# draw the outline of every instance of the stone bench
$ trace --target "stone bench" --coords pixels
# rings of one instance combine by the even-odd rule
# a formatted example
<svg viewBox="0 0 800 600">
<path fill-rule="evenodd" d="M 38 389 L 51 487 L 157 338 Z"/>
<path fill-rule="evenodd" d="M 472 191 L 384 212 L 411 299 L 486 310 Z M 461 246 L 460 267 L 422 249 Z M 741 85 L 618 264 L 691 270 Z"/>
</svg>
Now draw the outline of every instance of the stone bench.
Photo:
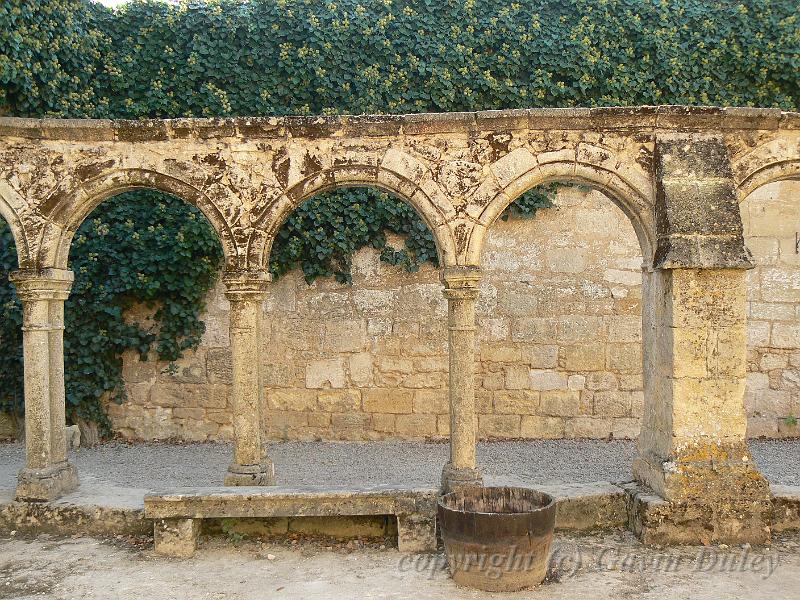
<svg viewBox="0 0 800 600">
<path fill-rule="evenodd" d="M 348 516 L 396 515 L 398 528 L 398 549 L 403 552 L 428 552 L 436 550 L 437 543 L 435 527 L 436 506 L 438 491 L 434 489 L 418 489 L 377 486 L 358 489 L 270 487 L 255 487 L 184 488 L 162 493 L 147 494 L 144 499 L 145 518 L 154 520 L 155 553 L 167 556 L 184 557 L 192 556 L 197 548 L 201 519 Z"/>
</svg>

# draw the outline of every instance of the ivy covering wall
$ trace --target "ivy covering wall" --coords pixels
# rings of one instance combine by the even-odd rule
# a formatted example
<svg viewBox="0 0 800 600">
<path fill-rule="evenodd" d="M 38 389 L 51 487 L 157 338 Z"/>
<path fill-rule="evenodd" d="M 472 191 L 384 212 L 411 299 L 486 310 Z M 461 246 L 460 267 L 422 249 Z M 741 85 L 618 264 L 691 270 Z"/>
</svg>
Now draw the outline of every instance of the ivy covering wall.
<svg viewBox="0 0 800 600">
<path fill-rule="evenodd" d="M 90 117 L 115 118 L 452 111 L 526 107 L 662 104 L 712 104 L 800 108 L 800 26 L 796 0 L 530 0 L 524 3 L 499 0 L 226 0 L 175 4 L 135 1 L 113 11 L 86 0 L 6 0 L 0 4 L 0 113 L 21 116 Z M 200 339 L 202 299 L 212 283 L 222 253 L 209 225 L 196 211 L 171 197 L 137 192 L 107 203 L 88 220 L 77 236 L 71 257 L 77 283 L 67 310 L 67 392 L 70 415 L 102 421 L 99 399 L 105 395 L 122 400 L 120 354 L 126 347 L 171 360 Z M 270 267 L 278 276 L 299 265 L 308 279 L 332 275 L 347 282 L 352 252 L 368 244 L 381 250 L 383 260 L 412 269 L 436 256 L 431 234 L 409 206 L 379 191 L 345 190 L 311 199 L 287 220 L 273 248 Z M 0 356 L 0 410 L 21 405 L 21 358 L 7 352 Z M 5 347 L 19 347 L 19 307 L 9 283 L 0 282 L 0 339 Z M 139 301 L 163 303 L 147 327 L 124 323 L 123 310 Z M 547 190 L 534 190 L 517 201 L 511 210 L 529 216 L 549 202 Z M 13 245 L 7 228 L 0 227 L 0 270 L 12 269 Z M 386 230 L 407 235 L 405 248 L 392 248 L 386 244 Z"/>
</svg>

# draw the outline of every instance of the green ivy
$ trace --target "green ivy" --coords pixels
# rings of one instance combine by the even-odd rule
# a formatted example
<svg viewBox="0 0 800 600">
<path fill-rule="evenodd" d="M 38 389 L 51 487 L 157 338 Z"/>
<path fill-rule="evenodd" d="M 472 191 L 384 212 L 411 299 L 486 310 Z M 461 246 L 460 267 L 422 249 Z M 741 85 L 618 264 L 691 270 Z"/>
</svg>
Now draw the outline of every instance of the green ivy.
<svg viewBox="0 0 800 600">
<path fill-rule="evenodd" d="M 170 4 L 158 1 L 133 1 L 112 10 L 86 0 L 6 0 L 0 4 L 0 115 L 116 118 L 453 111 L 527 107 L 662 104 L 701 104 L 763 106 L 800 110 L 800 30 L 796 0 L 528 0 L 216 0 Z M 152 346 L 169 361 L 199 341 L 201 303 L 219 261 L 219 250 L 209 225 L 175 200 L 135 193 L 124 199 L 142 212 L 114 220 L 122 205 L 109 203 L 80 231 L 71 257 L 77 280 L 67 313 L 85 333 L 67 339 L 68 394 L 71 412 L 102 420 L 96 399 L 105 392 L 121 399 L 120 352 L 132 347 L 146 354 Z M 278 276 L 299 265 L 308 280 L 327 275 L 349 282 L 352 252 L 367 245 L 381 250 L 382 260 L 414 270 L 424 261 L 437 261 L 432 237 L 417 214 L 401 201 L 376 190 L 347 190 L 321 195 L 302 205 L 284 224 L 274 245 L 270 267 Z M 19 348 L 19 316 L 9 284 L 0 283 L 0 339 Z M 19 354 L 0 357 L 0 402 L 20 404 Z M 152 330 L 122 321 L 124 308 L 137 301 L 164 302 Z M 530 191 L 511 206 L 510 213 L 528 217 L 550 202 L 552 189 Z M 130 216 L 140 236 L 161 236 L 162 250 L 152 255 L 132 248 L 134 234 L 123 226 Z M 197 229 L 175 248 L 168 248 L 192 214 Z M 12 269 L 13 245 L 3 229 L 2 269 Z M 404 248 L 389 247 L 386 231 L 406 235 Z M 143 280 L 127 264 L 151 267 Z M 118 285 L 109 273 L 122 273 Z"/>
<path fill-rule="evenodd" d="M 98 27 L 98 18 L 108 16 L 108 11 L 101 6 L 87 1 L 65 0 L 4 0 L 0 5 L 0 114 L 6 112 L 16 116 L 47 116 L 66 117 L 99 116 L 108 114 L 108 101 L 99 83 L 107 66 L 102 60 L 111 52 L 110 37 Z"/>
<path fill-rule="evenodd" d="M 186 349 L 196 347 L 205 329 L 200 317 L 204 310 L 207 292 L 213 286 L 223 261 L 222 249 L 211 226 L 199 210 L 174 197 L 150 191 L 123 193 L 105 202 L 96 217 L 90 216 L 79 229 L 73 241 L 70 265 L 75 273 L 75 284 L 65 307 L 65 351 L 67 408 L 70 419 L 81 418 L 105 424 L 101 398 L 121 402 L 125 399 L 121 355 L 128 350 L 137 351 L 143 361 L 152 356 L 165 361 L 176 361 Z M 22 407 L 22 362 L 19 353 L 2 352 L 0 356 L 0 411 L 19 411 Z M 21 347 L 21 308 L 10 285 L 0 285 L 1 338 L 5 347 Z M 0 269 L 4 275 L 15 268 L 16 258 L 9 228 L 3 223 L 0 227 Z M 131 322 L 125 318 L 126 311 L 137 306 L 149 309 L 153 317 L 147 324 Z"/>
</svg>

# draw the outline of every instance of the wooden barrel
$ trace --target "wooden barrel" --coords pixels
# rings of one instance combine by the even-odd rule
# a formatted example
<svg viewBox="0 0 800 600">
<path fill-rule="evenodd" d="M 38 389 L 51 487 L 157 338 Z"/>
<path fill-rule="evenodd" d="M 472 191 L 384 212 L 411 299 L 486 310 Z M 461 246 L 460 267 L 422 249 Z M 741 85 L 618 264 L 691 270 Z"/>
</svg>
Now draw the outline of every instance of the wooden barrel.
<svg viewBox="0 0 800 600">
<path fill-rule="evenodd" d="M 556 507 L 554 499 L 549 495 L 529 489 L 514 487 L 474 487 L 452 492 L 441 497 L 438 504 L 438 521 L 452 577 L 458 584 L 487 591 L 515 591 L 534 586 L 542 582 L 547 573 L 555 520 Z"/>
</svg>

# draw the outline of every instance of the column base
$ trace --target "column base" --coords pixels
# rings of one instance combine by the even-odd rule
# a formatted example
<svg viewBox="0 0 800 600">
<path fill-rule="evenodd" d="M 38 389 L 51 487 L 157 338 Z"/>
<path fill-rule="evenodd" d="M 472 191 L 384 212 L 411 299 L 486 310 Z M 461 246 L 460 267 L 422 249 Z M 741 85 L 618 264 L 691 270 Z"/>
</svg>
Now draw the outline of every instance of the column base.
<svg viewBox="0 0 800 600">
<path fill-rule="evenodd" d="M 633 472 L 637 481 L 627 486 L 630 528 L 646 543 L 659 544 L 765 543 L 770 538 L 773 507 L 769 483 L 755 467 L 744 443 L 724 448 L 709 445 L 694 447 L 681 458 L 660 462 L 653 457 L 640 456 L 634 461 Z"/>
<path fill-rule="evenodd" d="M 268 459 L 261 463 L 254 465 L 239 465 L 233 462 L 229 467 L 224 480 L 224 485 L 229 486 L 267 486 L 276 484 L 274 464 Z"/>
<path fill-rule="evenodd" d="M 15 496 L 17 501 L 45 502 L 54 500 L 78 488 L 79 482 L 76 467 L 67 461 L 42 469 L 35 469 L 23 468 L 19 473 Z"/>
<path fill-rule="evenodd" d="M 484 486 L 481 472 L 477 469 L 465 468 L 455 468 L 448 462 L 444 467 L 442 472 L 441 485 L 443 494 L 459 490 L 468 487 Z"/>
</svg>

